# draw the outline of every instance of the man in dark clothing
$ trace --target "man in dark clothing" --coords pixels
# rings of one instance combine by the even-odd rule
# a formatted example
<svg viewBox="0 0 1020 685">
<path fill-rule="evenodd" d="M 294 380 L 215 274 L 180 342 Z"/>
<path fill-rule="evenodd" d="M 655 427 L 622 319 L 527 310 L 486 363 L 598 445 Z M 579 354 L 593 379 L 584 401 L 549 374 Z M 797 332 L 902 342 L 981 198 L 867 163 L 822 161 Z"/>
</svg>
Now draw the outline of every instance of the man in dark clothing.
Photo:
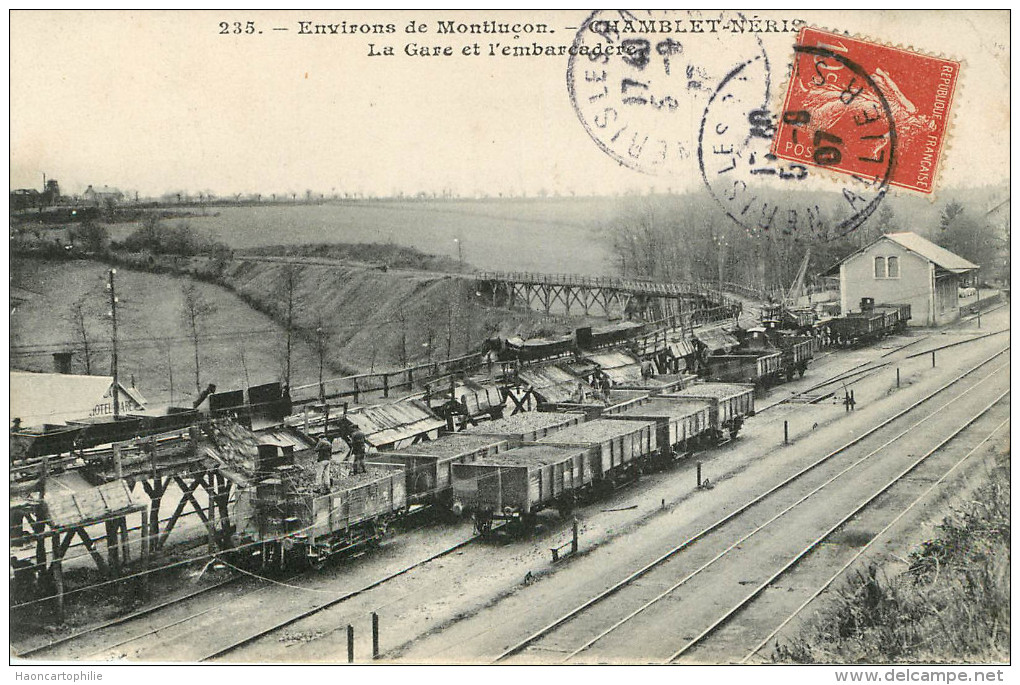
<svg viewBox="0 0 1020 685">
<path fill-rule="evenodd" d="M 331 487 L 331 477 L 330 464 L 333 448 L 332 443 L 324 436 L 320 438 L 315 447 L 317 454 L 317 484 L 321 487 L 327 490 Z"/>
<path fill-rule="evenodd" d="M 366 468 L 364 463 L 367 447 L 365 434 L 355 424 L 350 434 L 350 439 L 353 463 L 353 474 L 360 474 L 366 473 Z"/>
</svg>

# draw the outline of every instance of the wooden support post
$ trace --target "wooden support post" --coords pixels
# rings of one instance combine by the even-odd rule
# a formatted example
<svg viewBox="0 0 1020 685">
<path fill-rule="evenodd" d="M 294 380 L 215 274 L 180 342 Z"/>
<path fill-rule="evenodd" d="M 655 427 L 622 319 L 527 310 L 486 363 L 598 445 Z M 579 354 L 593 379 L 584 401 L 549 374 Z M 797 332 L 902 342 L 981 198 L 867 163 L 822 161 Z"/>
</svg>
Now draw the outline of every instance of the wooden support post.
<svg viewBox="0 0 1020 685">
<path fill-rule="evenodd" d="M 114 442 L 112 448 L 115 472 L 115 476 L 117 480 L 123 479 L 123 473 L 121 455 L 121 444 Z"/>
<path fill-rule="evenodd" d="M 307 404 L 303 408 L 303 431 L 307 436 L 309 429 L 309 408 Z"/>
<path fill-rule="evenodd" d="M 372 657 L 374 661 L 380 657 L 379 633 L 379 617 L 376 612 L 372 612 Z"/>
<path fill-rule="evenodd" d="M 214 478 L 213 472 L 207 472 L 203 485 L 206 492 L 208 501 L 207 528 L 209 549 L 209 553 L 213 555 L 217 552 L 217 542 L 215 532 L 215 497 L 214 493 L 215 489 L 213 482 Z"/>
<path fill-rule="evenodd" d="M 51 538 L 52 542 L 52 555 L 51 568 L 56 594 L 56 612 L 58 621 L 63 622 L 65 617 L 64 598 L 64 588 L 62 562 L 62 556 L 59 532 L 54 531 Z"/>
<path fill-rule="evenodd" d="M 578 552 L 579 542 L 579 522 L 575 517 L 573 520 L 572 532 L 571 551 L 572 554 L 576 554 Z"/>
<path fill-rule="evenodd" d="M 389 395 L 389 378 L 387 374 L 382 374 L 383 384 L 383 397 L 388 399 Z"/>
<path fill-rule="evenodd" d="M 901 383 L 900 374 L 900 370 L 897 366 L 896 373 L 896 387 L 900 389 L 900 381 Z"/>
<path fill-rule="evenodd" d="M 130 563 L 129 543 L 128 538 L 129 534 L 126 514 L 115 522 L 119 529 L 119 554 L 122 565 L 126 565 Z"/>
<path fill-rule="evenodd" d="M 936 364 L 936 353 L 934 349 L 931 353 L 932 364 L 932 368 L 935 368 Z"/>
<path fill-rule="evenodd" d="M 352 379 L 353 381 L 354 390 L 353 399 L 355 404 L 359 404 L 359 397 L 360 393 L 358 384 L 358 380 L 356 377 Z"/>
<path fill-rule="evenodd" d="M 147 597 L 149 592 L 149 576 L 148 572 L 149 562 L 148 542 L 147 538 L 148 534 L 148 512 L 143 509 L 140 513 L 141 517 L 140 536 L 140 551 L 141 567 L 140 586 L 143 597 Z"/>
<path fill-rule="evenodd" d="M 159 515 L 162 496 L 165 492 L 169 479 L 163 482 L 158 475 L 154 475 L 153 486 L 150 487 L 148 483 L 143 482 L 143 486 L 146 492 L 150 496 L 149 519 L 149 525 L 146 544 L 149 550 L 149 554 L 154 556 L 158 550 L 159 531 Z"/>
<path fill-rule="evenodd" d="M 702 462 L 698 461 L 696 465 L 696 472 L 697 486 L 700 490 L 702 482 Z"/>
<path fill-rule="evenodd" d="M 46 567 L 46 559 L 47 555 L 46 550 L 45 524 L 40 521 L 37 513 L 36 519 L 32 524 L 33 532 L 36 538 L 36 568 L 39 575 Z"/>
<path fill-rule="evenodd" d="M 789 444 L 789 431 L 788 420 L 784 420 L 784 444 Z"/>
<path fill-rule="evenodd" d="M 352 625 L 348 624 L 347 629 L 347 641 L 348 663 L 354 663 L 354 629 Z"/>
<path fill-rule="evenodd" d="M 105 521 L 107 555 L 111 576 L 117 576 L 120 572 L 120 562 L 118 546 L 118 521 Z"/>
</svg>

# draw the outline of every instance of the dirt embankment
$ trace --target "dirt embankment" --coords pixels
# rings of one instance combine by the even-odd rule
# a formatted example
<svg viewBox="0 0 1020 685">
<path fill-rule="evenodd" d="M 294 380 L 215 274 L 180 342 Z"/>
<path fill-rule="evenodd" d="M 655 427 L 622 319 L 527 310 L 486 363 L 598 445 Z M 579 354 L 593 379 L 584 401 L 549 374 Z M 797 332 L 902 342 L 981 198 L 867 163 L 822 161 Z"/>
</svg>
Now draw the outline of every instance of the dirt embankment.
<svg viewBox="0 0 1020 685">
<path fill-rule="evenodd" d="M 485 339 L 495 334 L 531 337 L 557 332 L 565 332 L 583 324 L 583 319 L 547 316 L 528 312 L 514 312 L 492 307 L 470 278 L 431 272 L 387 270 L 338 262 L 334 264 L 260 261 L 250 261 L 240 257 L 227 263 L 219 279 L 252 305 L 285 326 L 288 316 L 288 304 L 293 293 L 292 323 L 304 340 L 315 345 L 322 336 L 327 366 L 352 371 L 388 370 L 411 364 L 460 356 L 478 350 Z"/>
</svg>

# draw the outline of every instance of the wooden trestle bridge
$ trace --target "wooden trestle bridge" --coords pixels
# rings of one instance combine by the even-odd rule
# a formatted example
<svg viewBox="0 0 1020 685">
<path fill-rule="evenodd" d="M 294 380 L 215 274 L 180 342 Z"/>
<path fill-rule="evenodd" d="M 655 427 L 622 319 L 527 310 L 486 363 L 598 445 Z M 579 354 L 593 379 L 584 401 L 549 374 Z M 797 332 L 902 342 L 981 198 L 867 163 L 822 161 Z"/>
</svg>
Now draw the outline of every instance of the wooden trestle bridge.
<svg viewBox="0 0 1020 685">
<path fill-rule="evenodd" d="M 704 283 L 692 282 L 662 282 L 642 279 L 543 273 L 482 271 L 475 274 L 481 292 L 491 296 L 493 305 L 510 307 L 521 306 L 548 314 L 555 310 L 566 314 L 619 318 L 628 313 L 648 319 L 720 309 L 739 311 L 742 303 L 718 288 Z"/>
</svg>

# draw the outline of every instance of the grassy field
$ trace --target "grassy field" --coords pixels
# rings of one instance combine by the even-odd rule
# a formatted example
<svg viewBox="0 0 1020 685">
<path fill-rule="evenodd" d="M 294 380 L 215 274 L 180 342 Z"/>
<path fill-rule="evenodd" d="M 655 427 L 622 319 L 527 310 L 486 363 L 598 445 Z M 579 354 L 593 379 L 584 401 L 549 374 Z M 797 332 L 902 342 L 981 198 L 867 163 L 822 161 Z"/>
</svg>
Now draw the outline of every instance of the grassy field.
<svg viewBox="0 0 1020 685">
<path fill-rule="evenodd" d="M 609 265 L 609 254 L 599 237 L 601 227 L 610 222 L 621 206 L 634 198 L 548 198 L 529 200 L 366 201 L 316 205 L 282 205 L 209 208 L 209 216 L 196 216 L 185 220 L 193 227 L 237 250 L 272 245 L 342 242 L 346 243 L 393 242 L 433 254 L 462 260 L 480 269 L 524 270 L 605 274 Z M 135 223 L 110 224 L 111 238 L 121 240 L 138 227 Z"/>
<path fill-rule="evenodd" d="M 92 374 L 110 374 L 110 327 L 105 287 L 108 268 L 100 263 L 84 261 L 54 262 L 16 258 L 12 260 L 12 285 L 28 298 L 14 310 L 10 318 L 11 368 L 34 371 L 52 371 L 52 352 L 65 349 L 80 339 L 69 316 L 73 302 L 83 296 L 88 307 L 87 330 L 93 346 Z M 118 269 L 117 280 L 119 306 L 119 366 L 122 379 L 129 384 L 133 381 L 152 404 L 164 404 L 170 401 L 170 370 L 174 381 L 174 401 L 181 405 L 195 395 L 194 350 L 181 316 L 182 286 L 193 282 L 185 278 Z M 200 333 L 200 383 L 215 383 L 221 391 L 245 387 L 245 365 L 250 385 L 279 380 L 283 366 L 285 331 L 268 316 L 252 309 L 240 298 L 223 287 L 197 282 L 196 287 L 216 309 Z M 293 349 L 294 384 L 315 382 L 318 376 L 318 358 L 312 345 L 298 339 Z M 74 345 L 73 372 L 85 373 L 84 355 L 78 345 Z"/>
</svg>

